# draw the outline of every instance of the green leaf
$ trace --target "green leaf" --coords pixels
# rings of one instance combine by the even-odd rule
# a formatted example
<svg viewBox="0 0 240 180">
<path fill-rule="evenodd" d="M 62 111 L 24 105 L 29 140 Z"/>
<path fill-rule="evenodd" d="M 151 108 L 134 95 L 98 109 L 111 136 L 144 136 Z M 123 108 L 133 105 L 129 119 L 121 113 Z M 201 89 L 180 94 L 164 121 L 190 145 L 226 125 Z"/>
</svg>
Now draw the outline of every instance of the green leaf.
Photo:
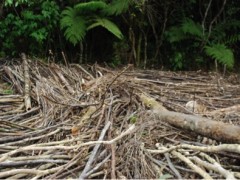
<svg viewBox="0 0 240 180">
<path fill-rule="evenodd" d="M 105 8 L 103 12 L 108 15 L 118 15 L 124 12 L 126 12 L 129 7 L 129 6 L 131 2 L 131 0 L 114 0 L 107 6 L 109 7 Z"/>
<path fill-rule="evenodd" d="M 98 26 L 101 26 L 108 30 L 110 32 L 118 38 L 121 39 L 123 38 L 123 36 L 120 30 L 117 26 L 116 24 L 115 24 L 111 21 L 105 18 L 99 18 L 101 17 L 95 19 L 95 23 L 92 24 L 86 29 L 89 30 Z"/>
<path fill-rule="evenodd" d="M 183 31 L 178 27 L 176 26 L 171 27 L 168 31 L 165 32 L 166 37 L 170 43 L 179 42 L 187 38 L 187 37 Z"/>
<path fill-rule="evenodd" d="M 36 18 L 34 14 L 33 15 L 33 11 L 25 10 L 26 11 L 22 11 L 22 15 L 24 19 L 29 20 L 34 20 Z"/>
<path fill-rule="evenodd" d="M 225 65 L 229 68 L 232 68 L 234 64 L 234 58 L 233 51 L 225 46 L 224 44 L 214 44 L 210 46 L 205 46 L 205 50 L 206 54 L 219 62 Z"/>
<path fill-rule="evenodd" d="M 74 7 L 80 14 L 89 13 L 87 14 L 91 13 L 96 12 L 96 11 L 105 9 L 107 6 L 107 4 L 105 2 L 101 1 L 92 1 L 88 2 L 80 3 L 74 6 Z"/>
<path fill-rule="evenodd" d="M 192 20 L 188 18 L 186 19 L 182 22 L 181 29 L 182 29 L 184 33 L 188 34 L 201 38 L 203 38 L 202 28 L 200 24 L 195 22 Z"/>
<path fill-rule="evenodd" d="M 84 17 L 77 15 L 76 9 L 68 7 L 67 9 L 62 12 L 62 14 L 63 18 L 61 19 L 60 24 L 61 29 L 65 29 L 64 36 L 65 34 L 66 39 L 72 43 L 74 45 L 75 45 L 79 42 L 82 41 L 86 34 L 87 27 L 86 26 L 86 21 Z"/>
<path fill-rule="evenodd" d="M 34 38 L 38 43 L 43 43 L 43 42 L 47 37 L 48 34 L 45 28 L 40 28 L 42 29 L 39 29 L 30 34 L 30 36 Z"/>
</svg>

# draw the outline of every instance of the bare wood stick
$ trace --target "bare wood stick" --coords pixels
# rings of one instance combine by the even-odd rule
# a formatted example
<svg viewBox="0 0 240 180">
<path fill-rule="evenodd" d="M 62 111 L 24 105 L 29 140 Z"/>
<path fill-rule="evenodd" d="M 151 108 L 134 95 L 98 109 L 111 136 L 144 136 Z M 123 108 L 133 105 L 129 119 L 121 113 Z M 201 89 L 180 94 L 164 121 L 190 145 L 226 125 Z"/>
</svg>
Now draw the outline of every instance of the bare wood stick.
<svg viewBox="0 0 240 180">
<path fill-rule="evenodd" d="M 80 147 L 92 145 L 97 144 L 110 144 L 114 143 L 123 137 L 135 131 L 135 125 L 131 125 L 127 130 L 115 138 L 109 141 L 101 141 L 103 140 L 95 141 L 91 141 L 86 143 L 78 144 L 80 145 L 68 146 L 52 146 L 38 147 L 36 144 L 35 146 L 33 145 L 28 146 L 19 148 L 7 153 L 3 154 L 0 155 L 0 162 L 1 162 L 5 161 L 8 157 L 20 152 L 25 151 L 32 150 L 30 151 L 39 150 L 57 150 L 55 149 L 68 150 L 75 149 Z"/>
<path fill-rule="evenodd" d="M 203 177 L 203 178 L 211 180 L 213 179 L 206 171 L 201 168 L 197 166 L 189 159 L 180 153 L 176 151 L 172 151 L 171 154 L 172 154 L 178 158 L 182 161 L 184 162 L 192 169 L 197 173 Z"/>
<path fill-rule="evenodd" d="M 64 60 L 66 66 L 69 67 L 69 65 L 64 52 L 62 50 L 61 52 L 62 56 Z"/>
<path fill-rule="evenodd" d="M 55 134 L 59 132 L 60 132 L 61 129 L 57 129 L 54 131 L 50 132 L 50 133 L 38 136 L 27 138 L 17 141 L 7 143 L 3 144 L 0 145 L 0 147 L 3 147 L 9 145 L 7 146 L 11 145 L 15 145 L 23 143 L 28 142 L 35 140 L 40 139 L 44 137 L 46 138 L 47 137 Z"/>
<path fill-rule="evenodd" d="M 135 126 L 134 124 L 132 125 L 125 131 L 120 134 L 120 135 L 113 139 L 108 141 L 92 141 L 81 144 L 80 145 L 80 146 L 84 146 L 96 144 L 108 144 L 106 145 L 112 144 L 119 140 L 123 137 L 134 132 L 135 130 Z"/>
<path fill-rule="evenodd" d="M 213 164 L 207 162 L 195 156 L 194 156 L 189 159 L 191 159 L 197 163 L 201 166 L 202 166 L 210 170 L 212 170 L 219 173 L 225 177 L 225 178 L 230 180 L 231 179 L 235 180 L 233 179 L 237 179 L 235 178 L 233 173 L 225 169 L 218 163 L 213 159 L 211 157 L 211 162 L 212 160 Z"/>
<path fill-rule="evenodd" d="M 47 128 L 36 131 L 32 133 L 26 134 L 28 135 L 24 135 L 17 137 L 10 137 L 2 138 L 0 139 L 0 143 L 1 145 L 5 143 L 8 143 L 14 141 L 18 141 L 24 139 L 30 138 L 34 136 L 35 137 L 49 130 L 57 127 L 61 125 L 62 124 L 58 124 L 50 127 L 47 127 Z"/>
<path fill-rule="evenodd" d="M 209 114 L 213 115 L 219 113 L 223 113 L 236 112 L 240 112 L 240 105 L 238 104 L 239 105 L 235 105 L 230 107 L 219 109 L 209 112 Z"/>
<path fill-rule="evenodd" d="M 58 149 L 63 150 L 70 150 L 75 149 L 79 147 L 79 145 L 76 145 L 72 146 L 54 146 L 40 147 L 36 147 L 28 146 L 17 149 L 14 150 L 7 153 L 1 155 L 0 162 L 3 162 L 4 161 L 11 156 L 15 154 L 20 152 L 27 151 L 32 150 L 30 151 L 43 150 L 54 150 Z"/>
<path fill-rule="evenodd" d="M 29 156 L 25 156 L 10 158 L 7 160 L 12 161 L 26 161 L 30 160 L 43 159 L 68 159 L 72 158 L 68 155 L 54 155 L 51 154 L 47 155 L 41 155 Z"/>
<path fill-rule="evenodd" d="M 0 96 L 0 103 L 15 102 L 23 102 L 23 97 L 20 95 L 3 95 L 5 96 Z"/>
<path fill-rule="evenodd" d="M 180 173 L 179 172 L 174 166 L 170 159 L 169 154 L 170 153 L 164 153 L 166 159 L 168 163 L 168 165 L 170 168 L 178 178 L 179 179 L 183 179 Z"/>
<path fill-rule="evenodd" d="M 182 129 L 189 130 L 202 135 L 208 137 L 212 139 L 218 140 L 222 142 L 227 142 L 240 143 L 240 126 L 237 126 L 216 121 L 206 118 L 199 116 L 190 115 L 171 111 L 169 111 L 154 99 L 147 96 L 143 94 L 139 95 L 139 96 L 142 101 L 145 105 L 150 107 L 155 114 L 159 117 L 159 119 L 167 122 L 172 125 Z"/>
<path fill-rule="evenodd" d="M 173 146 L 167 149 L 163 147 L 163 149 L 162 150 L 160 146 L 158 149 L 159 150 L 154 150 L 146 149 L 148 152 L 153 153 L 159 153 L 161 154 L 172 151 L 173 150 L 181 148 L 189 149 L 197 151 L 206 152 L 213 152 L 211 153 L 218 152 L 229 152 L 236 153 L 240 154 L 240 145 L 238 144 L 222 144 L 215 146 L 207 146 L 205 147 L 201 146 L 197 146 L 186 144 L 180 144 L 182 145 Z M 158 143 L 157 144 L 158 146 Z"/>
<path fill-rule="evenodd" d="M 116 145 L 115 144 L 111 144 L 111 152 L 112 156 L 111 163 L 111 179 L 116 179 L 116 173 L 115 175 L 116 169 Z"/>
<path fill-rule="evenodd" d="M 96 166 L 86 173 L 86 177 L 88 177 L 96 171 L 105 163 L 106 163 L 111 156 L 111 154 L 110 154 L 105 158 L 104 159 L 104 160 L 96 165 Z"/>
<path fill-rule="evenodd" d="M 31 105 L 30 90 L 30 83 L 29 68 L 26 56 L 23 52 L 21 55 L 23 61 L 24 71 L 24 81 L 25 85 L 24 86 L 24 95 L 25 107 L 26 111 L 29 111 L 30 110 L 32 106 Z"/>
<path fill-rule="evenodd" d="M 55 168 L 44 170 L 28 169 L 15 169 L 4 172 L 0 172 L 0 178 L 2 178 L 17 174 L 26 174 L 41 175 L 41 176 L 49 174 L 54 172 L 58 170 L 61 167 L 57 167 Z"/>
<path fill-rule="evenodd" d="M 12 82 L 15 86 L 18 92 L 22 94 L 23 92 L 22 85 L 21 87 L 20 82 L 16 81 L 14 76 L 16 76 L 20 81 L 24 82 L 23 78 L 13 71 L 10 67 L 4 66 L 4 68 L 3 68 L 6 74 L 8 75 Z"/>
<path fill-rule="evenodd" d="M 63 75 L 63 74 L 59 72 L 59 69 L 54 69 L 56 73 L 64 85 L 65 86 L 67 87 L 68 91 L 72 94 L 76 93 L 75 92 L 74 90 Z"/>
<path fill-rule="evenodd" d="M 78 64 L 73 64 L 79 68 L 92 79 L 95 79 L 92 74 L 91 74 L 87 71 L 80 65 Z"/>
<path fill-rule="evenodd" d="M 8 168 L 10 167 L 14 167 L 14 168 L 16 167 L 28 165 L 30 166 L 31 165 L 36 165 L 44 163 L 49 163 L 60 164 L 64 164 L 68 162 L 67 160 L 61 160 L 45 159 L 38 159 L 36 160 L 21 161 L 13 162 L 2 162 L 0 163 L 0 167 Z"/>
<path fill-rule="evenodd" d="M 100 146 L 100 144 L 97 144 L 94 148 L 88 161 L 82 173 L 80 174 L 79 179 L 85 179 L 87 176 L 87 172 L 91 169 L 91 165 L 93 162 L 97 152 Z M 111 124 L 111 123 L 112 122 L 108 121 L 105 126 L 100 135 L 100 136 L 98 140 L 101 141 L 102 141 L 105 135 Z"/>
</svg>

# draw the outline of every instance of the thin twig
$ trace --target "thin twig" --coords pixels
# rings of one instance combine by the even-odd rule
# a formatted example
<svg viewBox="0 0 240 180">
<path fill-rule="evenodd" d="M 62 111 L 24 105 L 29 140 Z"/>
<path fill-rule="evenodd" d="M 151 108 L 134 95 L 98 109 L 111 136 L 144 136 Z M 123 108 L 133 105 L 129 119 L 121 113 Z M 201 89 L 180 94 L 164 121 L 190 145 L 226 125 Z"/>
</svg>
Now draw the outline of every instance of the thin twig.
<svg viewBox="0 0 240 180">
<path fill-rule="evenodd" d="M 87 177 L 87 173 L 91 168 L 91 166 L 93 162 L 98 150 L 100 146 L 100 144 L 97 144 L 94 148 L 85 167 L 81 174 L 80 173 L 79 179 L 85 179 Z M 112 122 L 108 121 L 102 131 L 99 137 L 98 141 L 102 141 L 105 135 L 111 124 L 111 123 Z"/>
</svg>

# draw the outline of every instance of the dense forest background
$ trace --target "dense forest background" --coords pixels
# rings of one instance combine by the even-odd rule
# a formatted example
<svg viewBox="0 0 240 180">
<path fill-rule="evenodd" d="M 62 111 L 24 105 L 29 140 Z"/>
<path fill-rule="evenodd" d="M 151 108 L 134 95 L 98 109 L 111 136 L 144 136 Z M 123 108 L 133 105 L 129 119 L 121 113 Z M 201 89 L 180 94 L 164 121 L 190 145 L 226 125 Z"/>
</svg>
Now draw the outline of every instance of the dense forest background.
<svg viewBox="0 0 240 180">
<path fill-rule="evenodd" d="M 104 0 L 94 1 L 72 0 L 3 0 L 0 4 L 0 57 L 18 57 L 21 52 L 25 52 L 29 55 L 57 62 L 63 62 L 65 57 L 68 62 L 75 63 L 105 63 L 113 67 L 117 67 L 127 64 L 133 64 L 137 67 L 142 68 L 150 68 L 180 70 L 196 70 L 200 69 L 211 70 L 219 63 L 221 68 L 225 67 L 231 70 L 237 70 L 237 67 L 240 63 L 239 59 L 240 21 L 240 1 L 234 0 L 190 0 L 188 1 L 180 0 Z"/>
</svg>

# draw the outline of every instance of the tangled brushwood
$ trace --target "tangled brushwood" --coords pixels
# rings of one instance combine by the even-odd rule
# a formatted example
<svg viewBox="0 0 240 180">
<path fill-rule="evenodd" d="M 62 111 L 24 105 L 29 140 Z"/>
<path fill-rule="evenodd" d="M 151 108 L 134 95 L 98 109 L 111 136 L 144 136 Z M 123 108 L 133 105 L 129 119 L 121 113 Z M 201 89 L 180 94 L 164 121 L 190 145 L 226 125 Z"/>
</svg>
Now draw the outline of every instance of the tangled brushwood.
<svg viewBox="0 0 240 180">
<path fill-rule="evenodd" d="M 30 60 L 23 56 L 21 61 L 14 62 L 6 61 L 1 66 L 2 79 L 10 85 L 12 94 L 0 93 L 0 178 L 21 179 L 48 179 L 75 178 L 84 179 L 88 178 L 137 179 L 153 178 L 206 179 L 235 179 L 240 178 L 240 82 L 237 74 L 222 78 L 219 74 L 199 72 L 179 72 L 147 71 L 135 70 L 129 66 L 117 71 L 101 67 L 96 64 L 92 66 L 82 66 L 78 64 L 61 65 L 52 63 L 47 64 L 37 60 Z"/>
</svg>

